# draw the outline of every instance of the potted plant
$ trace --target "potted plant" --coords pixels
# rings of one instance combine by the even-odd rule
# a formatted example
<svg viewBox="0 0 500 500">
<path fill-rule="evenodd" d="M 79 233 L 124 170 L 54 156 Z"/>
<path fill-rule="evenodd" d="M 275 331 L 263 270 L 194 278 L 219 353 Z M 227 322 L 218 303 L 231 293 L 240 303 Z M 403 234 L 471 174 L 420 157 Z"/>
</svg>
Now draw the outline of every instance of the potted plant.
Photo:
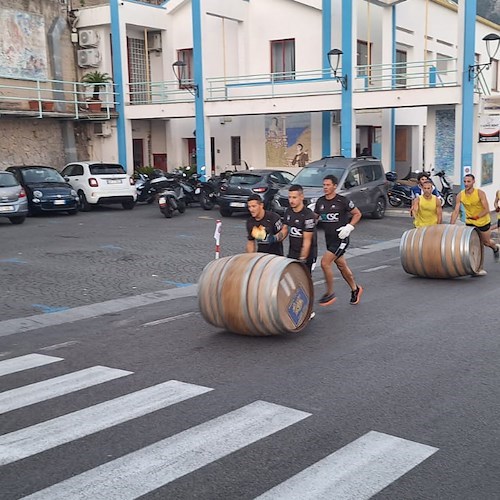
<svg viewBox="0 0 500 500">
<path fill-rule="evenodd" d="M 82 77 L 81 82 L 89 85 L 93 85 L 93 95 L 91 99 L 88 104 L 89 108 L 89 111 L 99 112 L 101 109 L 101 101 L 99 98 L 99 94 L 102 87 L 107 83 L 111 82 L 112 80 L 111 76 L 107 73 L 104 73 L 96 70 L 86 74 Z"/>
</svg>

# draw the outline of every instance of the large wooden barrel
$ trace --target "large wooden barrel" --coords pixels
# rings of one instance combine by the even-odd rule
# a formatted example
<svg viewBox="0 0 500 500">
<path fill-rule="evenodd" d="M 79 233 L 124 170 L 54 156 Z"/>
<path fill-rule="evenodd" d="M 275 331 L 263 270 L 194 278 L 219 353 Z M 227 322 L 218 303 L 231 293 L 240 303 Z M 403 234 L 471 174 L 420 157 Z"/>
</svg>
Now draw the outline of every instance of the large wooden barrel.
<svg viewBox="0 0 500 500">
<path fill-rule="evenodd" d="M 263 336 L 297 332 L 303 329 L 309 321 L 313 303 L 313 285 L 309 271 L 299 262 L 283 257 L 262 253 L 246 253 L 212 261 L 205 267 L 199 281 L 198 288 L 199 307 L 205 320 L 215 326 L 244 335 Z"/>
<path fill-rule="evenodd" d="M 476 274 L 482 268 L 483 256 L 483 247 L 480 240 L 479 231 L 473 227 L 461 225 L 440 224 L 408 230 L 403 234 L 400 244 L 400 256 L 402 266 L 407 273 L 423 277 L 434 278 L 451 278 Z"/>
</svg>

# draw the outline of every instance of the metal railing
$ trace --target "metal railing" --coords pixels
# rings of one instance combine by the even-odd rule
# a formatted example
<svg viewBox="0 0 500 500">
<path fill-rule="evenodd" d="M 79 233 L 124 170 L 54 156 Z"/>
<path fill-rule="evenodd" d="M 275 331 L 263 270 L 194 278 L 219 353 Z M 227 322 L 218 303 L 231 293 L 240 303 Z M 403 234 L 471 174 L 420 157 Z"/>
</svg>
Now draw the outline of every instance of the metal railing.
<svg viewBox="0 0 500 500">
<path fill-rule="evenodd" d="M 134 105 L 175 103 L 190 102 L 194 100 L 194 96 L 190 91 L 194 85 L 192 80 L 183 80 L 181 87 L 176 79 L 168 81 L 154 82 L 129 82 L 126 86 L 127 92 L 125 100 L 126 104 Z"/>
</svg>

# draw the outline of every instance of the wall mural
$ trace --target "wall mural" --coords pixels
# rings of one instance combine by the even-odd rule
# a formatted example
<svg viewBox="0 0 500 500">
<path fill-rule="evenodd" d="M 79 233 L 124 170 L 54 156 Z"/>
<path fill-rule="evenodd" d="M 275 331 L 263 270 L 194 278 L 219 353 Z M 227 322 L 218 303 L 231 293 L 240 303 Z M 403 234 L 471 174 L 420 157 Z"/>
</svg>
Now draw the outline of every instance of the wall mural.
<svg viewBox="0 0 500 500">
<path fill-rule="evenodd" d="M 43 16 L 31 13 L 6 9 L 0 9 L 0 31 L 2 35 L 0 41 L 0 76 L 10 78 L 47 79 L 47 61 L 45 28 Z"/>
<path fill-rule="evenodd" d="M 450 176 L 453 176 L 454 172 L 455 144 L 455 110 L 436 110 L 436 131 L 435 154 L 435 163 L 434 167 L 436 171 L 443 170 Z"/>
<path fill-rule="evenodd" d="M 493 176 L 494 154 L 492 153 L 485 153 L 481 155 L 481 186 L 487 185 L 493 183 Z"/>
<path fill-rule="evenodd" d="M 277 167 L 281 168 L 296 167 L 301 167 L 308 163 L 311 157 L 311 117 L 310 113 L 299 113 L 287 115 L 266 115 L 265 120 L 266 154 L 266 163 L 267 167 Z"/>
</svg>

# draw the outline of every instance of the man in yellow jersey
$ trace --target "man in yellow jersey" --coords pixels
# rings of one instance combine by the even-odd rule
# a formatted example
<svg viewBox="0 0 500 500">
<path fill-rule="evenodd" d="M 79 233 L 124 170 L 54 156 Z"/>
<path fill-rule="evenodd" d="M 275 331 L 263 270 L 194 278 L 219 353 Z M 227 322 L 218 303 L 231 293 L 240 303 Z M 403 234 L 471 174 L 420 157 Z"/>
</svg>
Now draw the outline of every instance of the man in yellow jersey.
<svg viewBox="0 0 500 500">
<path fill-rule="evenodd" d="M 497 190 L 495 198 L 494 205 L 495 210 L 497 213 L 497 241 L 500 242 L 500 190 Z"/>
<path fill-rule="evenodd" d="M 459 215 L 460 205 L 464 207 L 466 219 L 466 225 L 475 227 L 479 230 L 482 244 L 489 247 L 493 250 L 495 262 L 499 262 L 500 252 L 500 246 L 492 241 L 491 236 L 491 222 L 489 205 L 484 191 L 474 187 L 475 177 L 471 174 L 464 175 L 464 184 L 465 188 L 457 195 L 455 208 L 451 216 L 451 224 L 455 223 Z M 486 270 L 481 270 L 476 274 L 481 275 L 486 275 Z"/>
<path fill-rule="evenodd" d="M 412 205 L 411 212 L 414 218 L 414 222 L 415 228 L 439 224 L 442 224 L 442 207 L 439 199 L 433 192 L 434 187 L 431 181 L 427 180 L 422 183 L 422 194 L 414 198 Z"/>
</svg>

